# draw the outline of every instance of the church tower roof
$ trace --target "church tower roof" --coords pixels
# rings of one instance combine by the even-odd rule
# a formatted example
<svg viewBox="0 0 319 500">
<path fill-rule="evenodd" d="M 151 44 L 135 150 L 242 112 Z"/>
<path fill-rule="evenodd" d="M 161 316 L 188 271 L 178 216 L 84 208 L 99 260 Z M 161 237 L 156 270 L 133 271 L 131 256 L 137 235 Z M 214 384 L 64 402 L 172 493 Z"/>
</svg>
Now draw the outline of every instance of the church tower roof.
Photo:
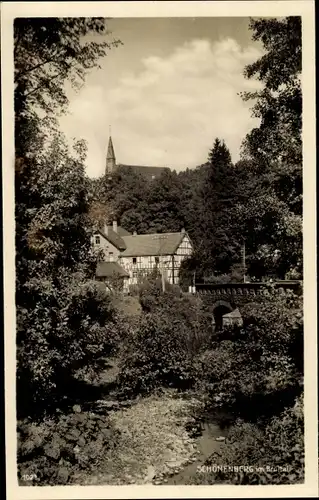
<svg viewBox="0 0 319 500">
<path fill-rule="evenodd" d="M 115 171 L 116 167 L 116 161 L 113 144 L 111 134 L 109 137 L 108 150 L 107 149 L 106 167 L 106 172 L 107 174 L 112 173 Z"/>
<path fill-rule="evenodd" d="M 107 155 L 107 159 L 114 159 L 115 161 L 115 156 L 113 144 L 111 135 L 109 138 L 109 139 Z"/>
</svg>

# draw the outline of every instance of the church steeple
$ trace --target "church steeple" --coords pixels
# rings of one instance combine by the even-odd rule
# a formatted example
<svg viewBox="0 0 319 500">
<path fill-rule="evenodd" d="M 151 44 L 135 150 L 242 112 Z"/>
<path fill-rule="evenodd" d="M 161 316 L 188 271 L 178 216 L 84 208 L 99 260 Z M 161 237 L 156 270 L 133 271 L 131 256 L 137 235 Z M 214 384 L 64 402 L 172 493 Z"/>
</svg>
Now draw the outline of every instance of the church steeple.
<svg viewBox="0 0 319 500">
<path fill-rule="evenodd" d="M 116 168 L 116 161 L 113 144 L 111 134 L 109 137 L 108 150 L 107 149 L 106 167 L 106 173 L 109 174 L 114 172 Z"/>
</svg>

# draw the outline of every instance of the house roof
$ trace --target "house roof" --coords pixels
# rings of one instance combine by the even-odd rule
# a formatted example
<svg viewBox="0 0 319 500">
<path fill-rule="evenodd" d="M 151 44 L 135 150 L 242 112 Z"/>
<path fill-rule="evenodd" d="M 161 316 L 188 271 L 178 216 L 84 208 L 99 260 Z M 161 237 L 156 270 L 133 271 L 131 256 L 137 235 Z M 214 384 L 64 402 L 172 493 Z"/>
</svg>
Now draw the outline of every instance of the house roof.
<svg viewBox="0 0 319 500">
<path fill-rule="evenodd" d="M 149 178 L 152 178 L 153 176 L 158 177 L 165 171 L 170 169 L 167 167 L 147 166 L 146 164 L 145 166 L 139 165 L 133 165 L 119 164 L 118 166 L 126 167 L 130 168 L 136 172 L 141 174 Z"/>
<path fill-rule="evenodd" d="M 127 248 L 120 255 L 124 257 L 146 256 L 163 255 L 170 255 L 175 253 L 182 240 L 186 233 L 184 232 L 176 232 L 174 233 L 148 234 L 142 235 L 137 235 L 123 236 L 123 240 Z"/>
<path fill-rule="evenodd" d="M 236 308 L 236 309 L 230 312 L 223 315 L 223 318 L 240 318 L 242 317 L 238 308 Z"/>
<path fill-rule="evenodd" d="M 123 240 L 123 236 L 127 236 L 131 234 L 132 233 L 130 233 L 120 226 L 117 227 L 117 232 L 113 231 L 113 226 L 109 225 L 111 226 L 107 226 L 108 230 L 106 235 L 105 229 L 99 229 L 98 232 L 112 244 L 117 248 L 122 251 L 123 250 L 125 250 L 126 246 Z"/>
<path fill-rule="evenodd" d="M 101 277 L 99 278 L 105 277 L 109 278 L 114 277 L 129 277 L 129 274 L 116 262 L 100 262 L 97 264 L 96 273 L 96 277 Z"/>
</svg>

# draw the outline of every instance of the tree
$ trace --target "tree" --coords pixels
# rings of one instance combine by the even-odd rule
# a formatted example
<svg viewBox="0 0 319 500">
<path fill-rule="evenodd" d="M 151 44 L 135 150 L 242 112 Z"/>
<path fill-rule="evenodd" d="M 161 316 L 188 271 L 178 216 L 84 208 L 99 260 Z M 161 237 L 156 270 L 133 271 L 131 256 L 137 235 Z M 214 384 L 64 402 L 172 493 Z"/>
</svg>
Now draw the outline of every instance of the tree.
<svg viewBox="0 0 319 500">
<path fill-rule="evenodd" d="M 260 119 L 260 125 L 252 130 L 244 139 L 242 156 L 244 160 L 249 162 L 258 180 L 254 189 L 247 183 L 247 189 L 251 194 L 245 205 L 239 204 L 234 210 L 244 233 L 255 231 L 255 243 L 251 242 L 251 253 L 258 257 L 259 261 L 264 260 L 264 274 L 271 267 L 280 278 L 291 275 L 300 277 L 302 270 L 302 141 L 301 137 L 302 119 L 302 97 L 300 76 L 301 72 L 301 19 L 297 17 L 289 17 L 284 19 L 257 19 L 251 21 L 250 27 L 253 32 L 253 40 L 261 41 L 266 53 L 254 63 L 246 67 L 245 74 L 247 78 L 257 77 L 263 84 L 262 90 L 252 93 L 245 93 L 242 98 L 255 101 L 252 109 L 253 115 Z M 266 246 L 267 259 L 262 259 L 260 248 Z"/>
<path fill-rule="evenodd" d="M 89 34 L 96 33 L 100 35 L 108 35 L 106 20 L 102 18 L 16 18 L 14 24 L 14 50 L 15 70 L 14 74 L 16 105 L 19 105 L 22 101 L 43 110 L 47 113 L 57 112 L 66 106 L 68 102 L 64 85 L 66 79 L 74 88 L 80 88 L 89 69 L 96 67 L 98 59 L 105 56 L 108 50 L 122 42 L 118 40 L 106 41 L 86 41 L 85 37 Z"/>
<path fill-rule="evenodd" d="M 15 187 L 16 243 L 17 368 L 18 412 L 31 414 L 58 394 L 66 390 L 67 381 L 75 369 L 102 353 L 107 354 L 113 347 L 117 331 L 115 313 L 104 293 L 91 280 L 94 275 L 96 259 L 90 248 L 91 225 L 88 215 L 90 201 L 84 169 L 86 146 L 83 141 L 77 141 L 71 154 L 62 133 L 52 133 L 56 113 L 65 109 L 67 100 L 64 86 L 67 80 L 73 85 L 77 85 L 89 69 L 96 65 L 97 59 L 106 53 L 107 43 L 85 42 L 83 37 L 89 33 L 105 32 L 105 21 L 96 19 L 15 19 L 15 124 L 16 154 Z"/>
<path fill-rule="evenodd" d="M 76 369 L 99 355 L 108 353 L 114 346 L 117 333 L 116 316 L 109 299 L 93 280 L 95 269 L 96 259 L 90 247 L 91 230 L 88 215 L 89 202 L 86 190 L 84 167 L 78 157 L 69 155 L 63 137 L 59 134 L 42 154 L 28 160 L 30 165 L 27 190 L 22 178 L 17 183 L 16 192 L 20 202 L 17 209 L 17 246 L 16 261 L 17 277 L 16 290 L 18 369 L 17 375 L 19 411 L 34 410 L 33 402 L 39 406 L 66 390 L 69 378 Z"/>
<path fill-rule="evenodd" d="M 191 272 L 196 270 L 197 275 L 204 276 L 229 272 L 232 265 L 238 260 L 241 240 L 234 236 L 233 223 L 229 216 L 229 210 L 236 202 L 236 171 L 232 163 L 230 153 L 224 142 L 216 137 L 213 147 L 209 153 L 207 163 L 198 169 L 199 181 L 195 188 L 191 203 L 193 207 L 190 214 L 193 219 L 191 224 L 190 235 L 195 240 L 195 254 L 184 267 L 188 267 Z M 186 221 L 185 228 L 189 229 Z"/>
<path fill-rule="evenodd" d="M 181 216 L 180 211 L 181 201 L 180 203 L 181 191 L 177 172 L 168 170 L 163 172 L 158 178 L 151 182 L 143 204 L 145 208 L 145 215 L 144 222 L 148 232 L 179 232 L 185 224 Z"/>
</svg>

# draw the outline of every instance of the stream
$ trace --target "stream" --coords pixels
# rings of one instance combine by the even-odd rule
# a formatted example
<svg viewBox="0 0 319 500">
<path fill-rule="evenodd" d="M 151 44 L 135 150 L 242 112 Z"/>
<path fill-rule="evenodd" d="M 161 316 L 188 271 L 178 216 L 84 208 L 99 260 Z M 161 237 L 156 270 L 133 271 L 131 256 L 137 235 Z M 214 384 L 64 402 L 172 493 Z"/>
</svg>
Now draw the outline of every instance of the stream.
<svg viewBox="0 0 319 500">
<path fill-rule="evenodd" d="M 188 480 L 198 474 L 198 466 L 203 465 L 209 456 L 215 451 L 219 451 L 222 446 L 225 446 L 225 441 L 216 441 L 216 438 L 222 436 L 227 438 L 228 430 L 227 426 L 221 426 L 218 422 L 218 418 L 214 417 L 215 418 L 209 417 L 205 418 L 201 423 L 201 435 L 196 438 L 195 441 L 197 446 L 198 454 L 196 461 L 189 464 L 185 465 L 181 471 L 172 476 L 167 478 L 166 484 L 171 485 L 181 485 L 186 484 Z"/>
</svg>

